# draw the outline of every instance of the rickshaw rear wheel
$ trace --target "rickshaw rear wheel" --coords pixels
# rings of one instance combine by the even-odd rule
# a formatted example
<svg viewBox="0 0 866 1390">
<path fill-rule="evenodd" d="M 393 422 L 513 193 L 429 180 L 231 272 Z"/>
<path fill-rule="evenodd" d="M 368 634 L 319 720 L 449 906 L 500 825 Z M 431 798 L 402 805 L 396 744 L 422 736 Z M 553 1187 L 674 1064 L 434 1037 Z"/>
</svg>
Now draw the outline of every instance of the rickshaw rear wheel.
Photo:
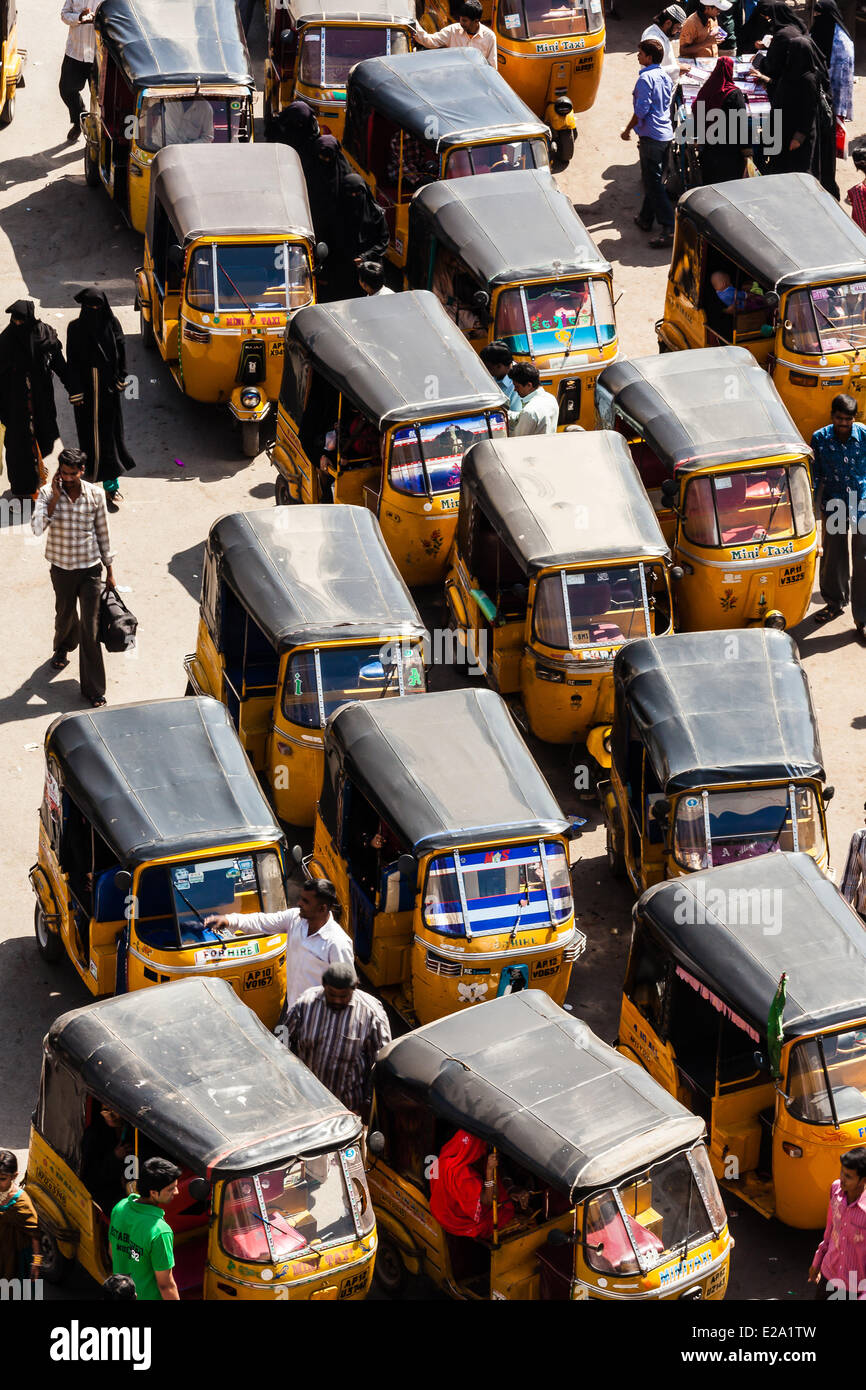
<svg viewBox="0 0 866 1390">
<path fill-rule="evenodd" d="M 241 425 L 241 442 L 243 454 L 248 458 L 255 458 L 260 451 L 260 427 L 258 421 L 243 421 Z"/>
<path fill-rule="evenodd" d="M 144 316 L 143 309 L 139 306 L 139 322 L 140 336 L 143 347 L 149 351 L 153 351 L 156 345 L 156 340 L 155 335 L 151 321 Z"/>
<path fill-rule="evenodd" d="M 89 141 L 85 144 L 84 157 L 84 166 L 85 180 L 87 185 L 92 188 L 98 188 L 101 182 L 97 159 L 93 151 Z"/>
<path fill-rule="evenodd" d="M 64 952 L 62 940 L 59 935 L 48 928 L 41 904 L 37 902 L 34 911 L 34 925 L 38 954 L 48 963 L 57 963 L 62 959 Z"/>
<path fill-rule="evenodd" d="M 0 117 L 0 126 L 5 127 L 11 124 L 15 114 L 15 89 L 13 88 L 4 105 Z"/>
<path fill-rule="evenodd" d="M 379 1233 L 378 1244 L 374 1269 L 374 1277 L 382 1291 L 393 1297 L 399 1297 L 405 1290 L 408 1279 L 407 1271 L 397 1246 L 388 1236 Z"/>
<path fill-rule="evenodd" d="M 41 1276 L 46 1282 L 52 1285 L 59 1285 L 65 1280 L 73 1263 L 69 1258 L 62 1255 L 55 1239 L 48 1231 L 40 1230 L 38 1234 L 40 1253 L 42 1257 Z"/>
<path fill-rule="evenodd" d="M 612 832 L 609 825 L 606 829 L 606 853 L 609 870 L 614 878 L 622 880 L 627 877 L 627 871 L 624 856 L 616 847 Z"/>
</svg>

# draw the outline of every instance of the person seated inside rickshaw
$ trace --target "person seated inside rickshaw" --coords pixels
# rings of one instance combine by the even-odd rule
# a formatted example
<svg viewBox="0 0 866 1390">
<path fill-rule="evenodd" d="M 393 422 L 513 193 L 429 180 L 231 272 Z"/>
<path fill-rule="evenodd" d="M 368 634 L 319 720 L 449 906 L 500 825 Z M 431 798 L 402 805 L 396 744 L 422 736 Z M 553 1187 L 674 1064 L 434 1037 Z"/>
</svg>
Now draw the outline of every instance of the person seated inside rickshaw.
<svg viewBox="0 0 866 1390">
<path fill-rule="evenodd" d="M 94 1107 L 94 1114 L 82 1138 L 82 1181 L 96 1204 L 107 1219 L 115 1205 L 127 1195 L 127 1182 L 133 1175 L 127 1171 L 127 1160 L 134 1151 L 134 1134 L 118 1113 L 106 1106 Z"/>
<path fill-rule="evenodd" d="M 324 447 L 319 459 L 319 490 L 321 502 L 333 502 L 333 488 L 338 465 L 344 470 L 366 466 L 379 462 L 379 433 L 376 424 L 359 411 L 347 406 L 340 420 L 325 436 Z"/>
<path fill-rule="evenodd" d="M 438 156 L 434 150 L 413 136 L 403 133 L 402 138 L 402 194 L 405 202 L 407 193 L 412 193 L 425 184 L 436 179 L 439 172 Z M 399 181 L 401 153 L 401 131 L 398 129 L 391 138 L 386 169 L 386 179 L 395 197 Z"/>
<path fill-rule="evenodd" d="M 169 101 L 165 103 L 165 144 L 214 143 L 214 113 L 211 104 L 206 100 L 193 98 L 189 100 Z"/>
<path fill-rule="evenodd" d="M 731 315 L 758 311 L 767 308 L 766 300 L 763 294 L 756 294 L 751 290 L 735 288 L 730 276 L 725 271 L 714 271 L 710 278 L 712 286 L 723 307 L 724 312 Z"/>
<path fill-rule="evenodd" d="M 500 1232 L 520 1220 L 516 1206 L 525 1214 L 531 1194 L 527 1191 L 507 1186 L 502 1177 L 497 1177 L 497 1159 L 484 1142 L 464 1130 L 458 1130 L 440 1151 L 436 1165 L 430 1177 L 430 1212 L 446 1232 L 452 1235 L 482 1240 L 492 1239 L 494 1229 L 494 1195 L 496 1199 L 496 1229 Z"/>
</svg>

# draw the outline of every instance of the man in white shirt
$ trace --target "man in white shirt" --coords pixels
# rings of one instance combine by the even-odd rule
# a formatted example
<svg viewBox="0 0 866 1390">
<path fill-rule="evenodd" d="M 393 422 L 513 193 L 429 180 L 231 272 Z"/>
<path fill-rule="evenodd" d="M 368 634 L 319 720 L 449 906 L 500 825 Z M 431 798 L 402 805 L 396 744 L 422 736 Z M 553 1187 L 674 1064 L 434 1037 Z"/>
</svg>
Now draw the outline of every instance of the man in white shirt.
<svg viewBox="0 0 866 1390">
<path fill-rule="evenodd" d="M 459 21 L 431 34 L 422 29 L 419 23 L 415 20 L 414 35 L 417 42 L 425 48 L 473 48 L 479 51 L 491 67 L 497 68 L 497 52 L 496 39 L 493 31 L 481 23 L 482 7 L 478 0 L 463 0 L 459 14 Z"/>
<path fill-rule="evenodd" d="M 670 78 L 676 88 L 681 72 L 688 70 L 687 65 L 681 65 L 673 51 L 673 42 L 678 38 L 687 15 L 679 4 L 671 4 L 656 16 L 652 24 L 645 29 L 641 36 L 641 41 L 651 38 L 661 43 L 664 55 L 660 67 Z"/>
<path fill-rule="evenodd" d="M 519 361 L 512 367 L 510 375 L 514 390 L 520 398 L 520 409 L 518 413 L 509 412 L 509 432 L 512 437 L 556 433 L 559 416 L 559 406 L 555 396 L 541 387 L 538 370 L 534 363 Z"/>
<path fill-rule="evenodd" d="M 329 964 L 339 961 L 354 963 L 353 941 L 334 919 L 330 909 L 338 901 L 333 884 L 323 877 L 306 884 L 300 895 L 297 907 L 273 913 L 235 914 L 206 917 L 205 925 L 236 928 L 242 924 L 261 931 L 287 934 L 286 969 L 287 994 L 284 1015 L 305 991 L 320 985 L 323 971 Z"/>
<path fill-rule="evenodd" d="M 85 108 L 80 95 L 88 80 L 95 56 L 95 41 L 93 27 L 93 20 L 101 0 L 65 0 L 61 12 L 61 20 L 70 28 L 61 69 L 59 87 L 60 96 L 68 110 L 71 124 L 66 141 L 73 142 L 81 136 L 80 116 Z"/>
<path fill-rule="evenodd" d="M 210 102 L 205 98 L 172 100 L 164 102 L 165 118 L 165 145 L 177 144 L 214 143 L 214 113 Z"/>
</svg>

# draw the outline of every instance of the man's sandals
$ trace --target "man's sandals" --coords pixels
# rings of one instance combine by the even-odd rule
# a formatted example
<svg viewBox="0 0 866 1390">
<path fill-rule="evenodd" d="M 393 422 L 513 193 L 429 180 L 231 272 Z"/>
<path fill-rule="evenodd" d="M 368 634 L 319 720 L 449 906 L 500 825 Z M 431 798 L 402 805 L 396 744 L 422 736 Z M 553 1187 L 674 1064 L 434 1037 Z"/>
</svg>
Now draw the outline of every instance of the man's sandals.
<svg viewBox="0 0 866 1390">
<path fill-rule="evenodd" d="M 845 609 L 832 605 L 826 605 L 823 609 L 819 610 L 813 617 L 814 623 L 819 626 L 824 625 L 834 620 L 842 615 Z"/>
</svg>

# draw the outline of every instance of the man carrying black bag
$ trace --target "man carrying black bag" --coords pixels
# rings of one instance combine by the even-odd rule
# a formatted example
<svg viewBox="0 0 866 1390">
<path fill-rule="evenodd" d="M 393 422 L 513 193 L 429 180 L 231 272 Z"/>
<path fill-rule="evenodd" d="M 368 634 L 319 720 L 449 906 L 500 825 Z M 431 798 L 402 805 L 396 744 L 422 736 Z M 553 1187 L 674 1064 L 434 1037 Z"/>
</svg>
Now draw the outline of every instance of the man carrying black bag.
<svg viewBox="0 0 866 1390">
<path fill-rule="evenodd" d="M 45 552 L 55 593 L 55 633 L 51 670 L 59 671 L 68 665 L 68 653 L 80 646 L 79 675 L 82 694 L 95 708 L 105 705 L 106 679 L 99 630 L 103 564 L 108 586 L 115 587 L 105 495 L 101 487 L 86 482 L 82 476 L 88 459 L 80 449 L 64 449 L 59 456 L 59 465 L 51 482 L 39 491 L 31 524 L 35 536 L 47 531 Z"/>
</svg>

